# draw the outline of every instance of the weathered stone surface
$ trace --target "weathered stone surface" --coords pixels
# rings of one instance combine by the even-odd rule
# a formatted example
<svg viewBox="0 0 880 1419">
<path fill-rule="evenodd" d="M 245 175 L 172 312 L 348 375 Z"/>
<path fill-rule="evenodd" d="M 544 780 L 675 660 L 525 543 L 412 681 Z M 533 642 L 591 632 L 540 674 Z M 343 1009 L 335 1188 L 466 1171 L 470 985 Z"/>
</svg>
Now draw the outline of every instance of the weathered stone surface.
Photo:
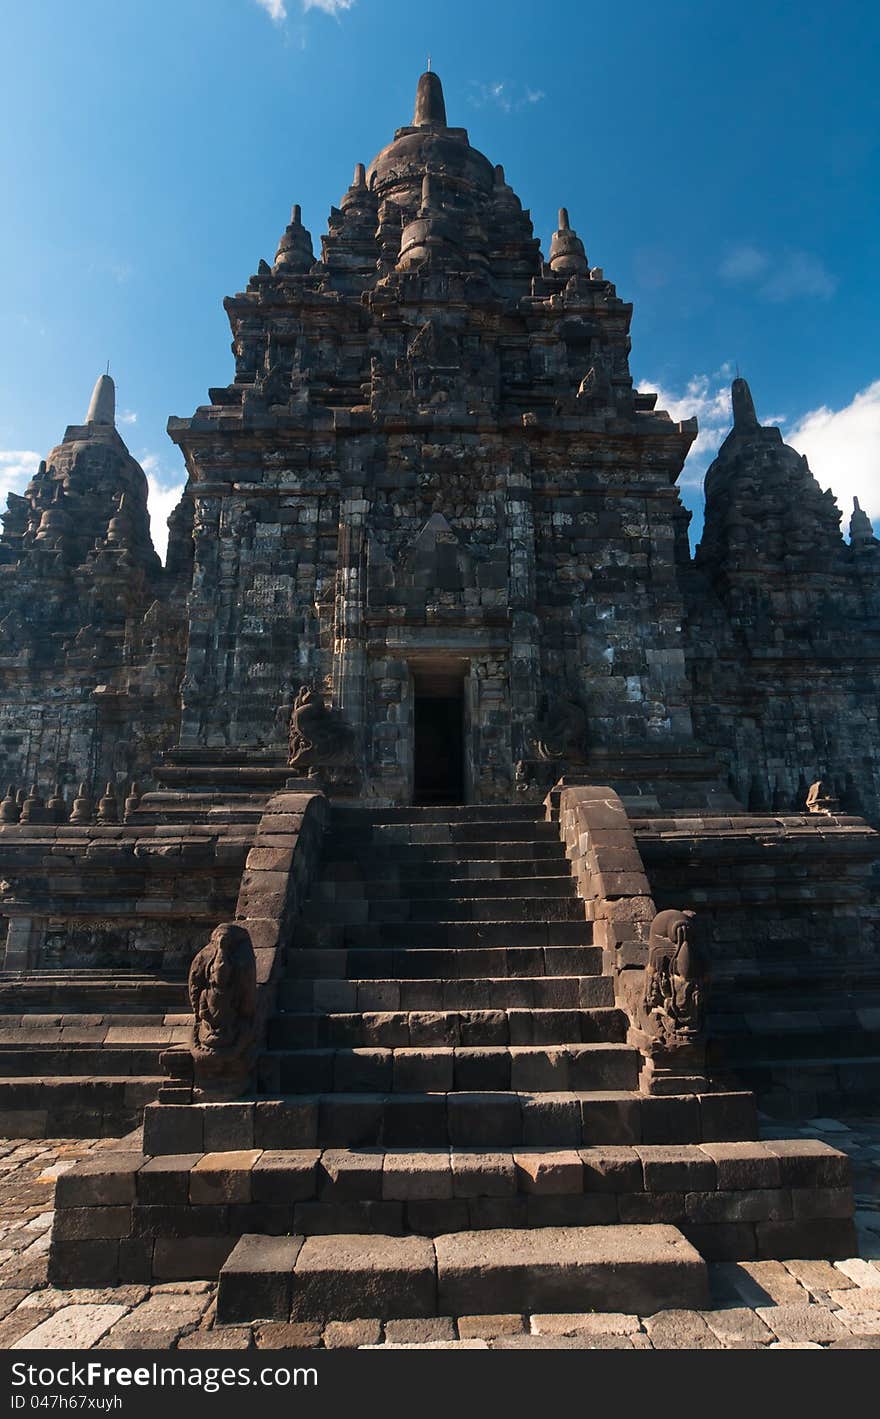
<svg viewBox="0 0 880 1419">
<path fill-rule="evenodd" d="M 291 1318 L 295 1320 L 314 1319 L 353 1319 L 377 1315 L 384 1318 L 432 1316 L 436 1309 L 436 1291 L 434 1249 L 430 1242 L 416 1237 L 395 1238 L 382 1236 L 331 1236 L 307 1237 L 297 1259 L 293 1279 L 291 1301 Z"/>
</svg>

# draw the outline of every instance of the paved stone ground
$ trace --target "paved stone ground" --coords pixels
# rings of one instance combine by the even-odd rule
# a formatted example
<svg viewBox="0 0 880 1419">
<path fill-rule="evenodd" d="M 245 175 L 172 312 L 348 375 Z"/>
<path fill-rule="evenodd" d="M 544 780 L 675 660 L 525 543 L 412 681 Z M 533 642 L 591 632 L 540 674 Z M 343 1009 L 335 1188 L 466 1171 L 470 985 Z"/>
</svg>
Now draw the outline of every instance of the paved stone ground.
<svg viewBox="0 0 880 1419">
<path fill-rule="evenodd" d="M 796 1127 L 767 1123 L 766 1136 L 817 1136 L 850 1154 L 853 1161 L 860 1256 L 840 1262 L 809 1261 L 725 1263 L 709 1266 L 714 1307 L 706 1311 L 666 1311 L 647 1317 L 617 1314 L 483 1316 L 419 1320 L 335 1322 L 328 1325 L 264 1323 L 251 1326 L 219 1327 L 214 1324 L 215 1285 L 207 1281 L 62 1292 L 48 1286 L 46 1272 L 55 1178 L 79 1158 L 91 1152 L 119 1148 L 119 1140 L 15 1140 L 0 1143 L 0 1348 L 111 1348 L 198 1349 L 390 1347 L 703 1349 L 708 1348 L 880 1348 L 880 1121 L 852 1118 L 812 1120 Z M 139 1134 L 132 1134 L 127 1142 L 139 1146 Z"/>
</svg>

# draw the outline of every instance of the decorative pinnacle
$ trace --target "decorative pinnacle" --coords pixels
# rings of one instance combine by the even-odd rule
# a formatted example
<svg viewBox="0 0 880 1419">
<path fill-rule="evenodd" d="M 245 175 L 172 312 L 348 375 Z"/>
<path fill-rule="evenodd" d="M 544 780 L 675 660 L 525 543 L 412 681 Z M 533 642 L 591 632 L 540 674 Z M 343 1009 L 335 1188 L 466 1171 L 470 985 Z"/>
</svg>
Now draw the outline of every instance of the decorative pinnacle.
<svg viewBox="0 0 880 1419">
<path fill-rule="evenodd" d="M 744 378 L 738 377 L 732 382 L 731 391 L 734 428 L 743 430 L 756 428 L 760 427 L 748 382 Z"/>
<path fill-rule="evenodd" d="M 565 207 L 561 207 L 558 212 L 558 231 L 566 231 L 570 230 L 570 223 L 568 211 Z"/>
<path fill-rule="evenodd" d="M 417 90 L 413 123 L 414 127 L 430 125 L 447 126 L 446 108 L 441 81 L 435 72 L 428 70 L 419 79 Z"/>
<path fill-rule="evenodd" d="M 108 426 L 115 426 L 115 386 L 112 377 L 108 374 L 102 374 L 95 383 L 85 422 Z"/>
</svg>

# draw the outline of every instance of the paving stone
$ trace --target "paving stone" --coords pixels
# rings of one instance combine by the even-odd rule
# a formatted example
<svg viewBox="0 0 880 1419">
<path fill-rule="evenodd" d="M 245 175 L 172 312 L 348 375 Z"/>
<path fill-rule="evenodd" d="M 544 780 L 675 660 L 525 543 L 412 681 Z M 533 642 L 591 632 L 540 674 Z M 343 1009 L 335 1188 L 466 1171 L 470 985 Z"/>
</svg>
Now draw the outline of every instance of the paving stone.
<svg viewBox="0 0 880 1419">
<path fill-rule="evenodd" d="M 701 1312 L 703 1318 L 710 1329 L 721 1342 L 727 1347 L 741 1343 L 767 1344 L 773 1340 L 774 1334 L 752 1309 L 745 1307 L 730 1307 Z"/>
<path fill-rule="evenodd" d="M 863 1314 L 872 1313 L 880 1313 L 880 1287 L 874 1289 L 858 1287 L 829 1291 L 830 1300 L 837 1306 Z"/>
<path fill-rule="evenodd" d="M 286 1349 L 315 1348 L 320 1344 L 322 1333 L 322 1324 L 314 1322 L 284 1323 L 280 1322 L 267 1322 L 254 1327 L 254 1342 L 258 1349 Z"/>
<path fill-rule="evenodd" d="M 10 1349 L 87 1349 L 103 1336 L 125 1313 L 125 1307 L 117 1305 L 72 1305 L 57 1311 L 11 1345 Z"/>
<path fill-rule="evenodd" d="M 644 1318 L 645 1329 L 655 1349 L 714 1349 L 723 1348 L 720 1339 L 709 1327 L 702 1314 L 698 1311 L 666 1310 Z"/>
<path fill-rule="evenodd" d="M 50 1318 L 52 1313 L 32 1308 L 25 1311 L 15 1310 L 5 1317 L 0 1323 L 0 1349 L 8 1349 L 22 1336 L 32 1332 L 44 1321 Z"/>
<path fill-rule="evenodd" d="M 323 1330 L 323 1344 L 325 1349 L 353 1349 L 361 1347 L 370 1347 L 378 1345 L 382 1337 L 382 1322 L 376 1318 L 359 1320 L 330 1322 Z"/>
<path fill-rule="evenodd" d="M 151 1332 L 181 1330 L 199 1323 L 205 1312 L 209 1302 L 209 1296 L 161 1295 L 153 1294 L 128 1312 L 117 1326 L 117 1333 L 123 1330 Z"/>
<path fill-rule="evenodd" d="M 384 1327 L 385 1340 L 388 1344 L 409 1343 L 422 1344 L 426 1342 L 453 1340 L 457 1338 L 455 1322 L 447 1316 L 411 1320 L 388 1320 Z"/>
<path fill-rule="evenodd" d="M 834 1262 L 834 1268 L 850 1279 L 858 1286 L 872 1289 L 877 1286 L 880 1270 L 872 1262 L 856 1258 L 849 1259 Z"/>
<path fill-rule="evenodd" d="M 842 1290 L 848 1287 L 855 1287 L 855 1282 L 843 1273 L 832 1263 L 821 1260 L 786 1260 L 783 1265 L 794 1276 L 796 1280 L 813 1294 L 820 1292 L 828 1293 L 836 1289 Z"/>
<path fill-rule="evenodd" d="M 525 1333 L 526 1323 L 523 1316 L 516 1314 L 500 1314 L 496 1315 L 460 1316 L 457 1321 L 458 1334 L 461 1339 L 478 1339 L 491 1340 L 504 1336 L 510 1336 Z"/>
<path fill-rule="evenodd" d="M 0 1322 L 22 1302 L 26 1302 L 29 1298 L 31 1293 L 23 1289 L 9 1288 L 11 1289 L 0 1289 Z M 42 1293 L 32 1293 L 36 1296 Z"/>
<path fill-rule="evenodd" d="M 824 1342 L 845 1336 L 847 1332 L 843 1323 L 837 1316 L 823 1306 L 814 1303 L 808 1306 L 781 1304 L 774 1306 L 756 1307 L 756 1313 L 781 1341 L 796 1342 Z"/>
<path fill-rule="evenodd" d="M 629 1335 L 640 1331 L 641 1324 L 639 1316 L 608 1312 L 590 1313 L 535 1313 L 530 1318 L 530 1328 L 534 1335 L 566 1335 L 580 1333 L 595 1335 Z"/>
<path fill-rule="evenodd" d="M 717 1273 L 748 1306 L 757 1307 L 771 1302 L 781 1304 L 810 1304 L 810 1294 L 779 1261 L 745 1261 L 740 1263 L 718 1264 Z"/>
<path fill-rule="evenodd" d="M 242 1327 L 222 1326 L 209 1329 L 201 1329 L 184 1336 L 179 1340 L 176 1348 L 180 1350 L 245 1350 L 250 1347 L 251 1333 L 250 1328 Z"/>
</svg>

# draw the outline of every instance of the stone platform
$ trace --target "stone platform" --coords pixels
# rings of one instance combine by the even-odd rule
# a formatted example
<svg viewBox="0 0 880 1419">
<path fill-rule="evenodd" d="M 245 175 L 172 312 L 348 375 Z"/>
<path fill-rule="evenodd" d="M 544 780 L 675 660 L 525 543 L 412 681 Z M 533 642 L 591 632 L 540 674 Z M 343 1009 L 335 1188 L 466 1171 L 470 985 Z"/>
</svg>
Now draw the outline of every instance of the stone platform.
<svg viewBox="0 0 880 1419">
<path fill-rule="evenodd" d="M 221 1273 L 242 1296 L 257 1297 L 266 1256 L 292 1306 L 299 1255 L 320 1254 L 328 1297 L 352 1255 L 397 1255 L 401 1241 L 435 1277 L 448 1236 L 465 1235 L 486 1248 L 487 1296 L 505 1289 L 504 1252 L 537 1248 L 554 1278 L 554 1255 L 602 1253 L 610 1279 L 624 1263 L 637 1264 L 630 1309 L 648 1309 L 645 1270 L 668 1243 L 702 1261 L 847 1256 L 854 1244 L 848 1160 L 826 1145 L 782 1138 L 758 1144 L 754 1098 L 746 1091 L 703 1084 L 649 1092 L 631 1011 L 642 982 L 654 905 L 623 805 L 610 788 L 564 790 L 558 823 L 527 805 L 437 810 L 334 810 L 299 909 L 276 934 L 280 947 L 264 970 L 265 1034 L 251 1092 L 229 1102 L 194 1101 L 182 1077 L 145 1111 L 143 1152 L 73 1169 L 60 1186 L 49 1273 L 57 1284 L 159 1283 Z M 239 899 L 265 919 L 270 900 L 282 911 L 284 873 L 274 870 L 261 843 L 285 827 L 295 836 L 307 813 L 279 811 L 287 800 L 276 795 L 262 820 Z M 605 1300 L 580 1282 L 555 1287 L 551 1278 L 540 1308 L 566 1310 L 622 1303 L 609 1279 Z M 693 1273 L 673 1270 L 683 1287 L 667 1286 L 663 1305 L 692 1304 Z M 429 1307 L 443 1305 L 439 1279 Z M 286 871 L 296 874 L 295 844 Z"/>
</svg>

